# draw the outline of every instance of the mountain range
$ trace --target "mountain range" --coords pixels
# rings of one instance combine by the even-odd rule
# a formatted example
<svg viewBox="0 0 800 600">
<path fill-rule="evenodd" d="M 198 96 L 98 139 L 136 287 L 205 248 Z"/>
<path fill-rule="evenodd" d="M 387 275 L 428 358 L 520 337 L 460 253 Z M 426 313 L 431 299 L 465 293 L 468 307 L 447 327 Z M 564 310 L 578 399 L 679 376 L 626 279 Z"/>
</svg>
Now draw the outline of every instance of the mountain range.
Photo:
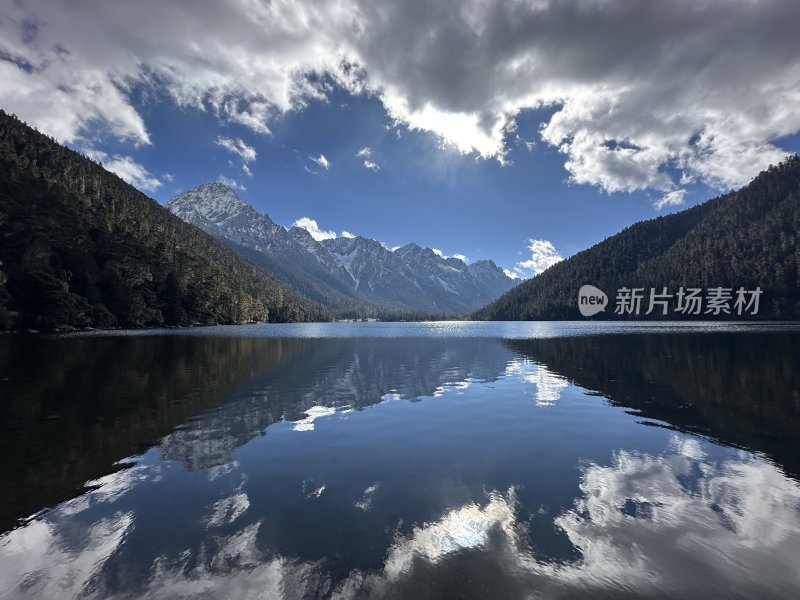
<svg viewBox="0 0 800 600">
<path fill-rule="evenodd" d="M 639 314 L 617 314 L 613 295 L 623 288 L 664 291 L 673 295 L 690 288 L 707 291 L 721 288 L 734 296 L 739 288 L 760 292 L 757 315 L 751 310 L 741 315 L 729 303 L 726 310 L 710 316 L 716 319 L 800 319 L 800 156 L 795 155 L 759 174 L 747 186 L 680 212 L 633 224 L 620 232 L 527 280 L 473 315 L 479 320 L 558 320 L 583 319 L 578 306 L 578 291 L 585 284 L 593 285 L 609 294 L 611 307 L 594 315 L 596 319 L 624 318 L 635 319 L 710 318 L 706 308 L 696 315 L 656 310 L 646 316 L 647 297 Z"/>
<path fill-rule="evenodd" d="M 317 240 L 306 230 L 297 226 L 287 229 L 277 224 L 266 214 L 260 213 L 224 184 L 213 182 L 200 185 L 174 197 L 166 205 L 175 215 L 207 232 L 271 274 L 318 302 L 330 307 L 340 314 L 360 315 L 395 309 L 454 315 L 468 313 L 486 304 L 510 289 L 515 283 L 493 261 L 483 260 L 468 264 L 454 257 L 446 258 L 412 243 L 391 251 L 376 240 L 359 236 Z"/>
</svg>

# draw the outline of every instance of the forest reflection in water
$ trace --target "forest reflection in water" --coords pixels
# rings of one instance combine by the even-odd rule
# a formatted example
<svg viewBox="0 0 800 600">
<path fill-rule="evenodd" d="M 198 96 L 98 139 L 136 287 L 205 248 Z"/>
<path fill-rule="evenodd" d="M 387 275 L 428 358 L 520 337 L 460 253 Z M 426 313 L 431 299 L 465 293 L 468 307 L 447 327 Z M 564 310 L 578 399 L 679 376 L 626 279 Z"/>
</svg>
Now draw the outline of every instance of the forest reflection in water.
<svg viewBox="0 0 800 600">
<path fill-rule="evenodd" d="M 14 597 L 226 597 L 255 593 L 275 598 L 356 597 L 420 598 L 473 597 L 658 597 L 707 595 L 790 598 L 800 593 L 800 487 L 797 482 L 800 429 L 800 384 L 793 360 L 799 350 L 797 332 L 666 333 L 553 337 L 545 339 L 443 338 L 272 338 L 173 336 L 0 340 L 3 453 L 3 523 L 10 531 L 0 538 L 0 587 Z M 15 527 L 15 520 L 51 506 Z"/>
</svg>

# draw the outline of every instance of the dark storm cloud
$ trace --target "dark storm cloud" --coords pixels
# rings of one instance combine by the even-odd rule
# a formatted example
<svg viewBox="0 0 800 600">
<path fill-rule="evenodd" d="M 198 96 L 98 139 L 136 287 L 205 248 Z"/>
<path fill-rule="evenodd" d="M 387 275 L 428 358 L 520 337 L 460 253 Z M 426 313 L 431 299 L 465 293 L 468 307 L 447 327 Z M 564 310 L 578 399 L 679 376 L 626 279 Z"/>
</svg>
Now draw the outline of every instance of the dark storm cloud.
<svg viewBox="0 0 800 600">
<path fill-rule="evenodd" d="M 775 141 L 800 130 L 800 39 L 795 30 L 800 18 L 800 3 L 793 0 L 651 0 L 407 1 L 403 2 L 342 0 L 295 2 L 249 0 L 161 2 L 123 2 L 35 0 L 5 7 L 0 20 L 0 104 L 65 140 L 79 139 L 89 122 L 100 122 L 119 137 L 148 144 L 148 130 L 126 93 L 135 84 L 165 89 L 177 103 L 213 110 L 223 121 L 236 121 L 268 135 L 270 121 L 325 93 L 323 73 L 352 90 L 376 92 L 392 119 L 409 127 L 429 131 L 461 150 L 504 160 L 507 133 L 520 109 L 550 106 L 558 109 L 541 130 L 543 140 L 563 151 L 573 181 L 597 185 L 610 192 L 651 188 L 662 192 L 664 204 L 680 202 L 682 184 L 696 179 L 721 188 L 737 185 L 784 154 Z"/>
</svg>

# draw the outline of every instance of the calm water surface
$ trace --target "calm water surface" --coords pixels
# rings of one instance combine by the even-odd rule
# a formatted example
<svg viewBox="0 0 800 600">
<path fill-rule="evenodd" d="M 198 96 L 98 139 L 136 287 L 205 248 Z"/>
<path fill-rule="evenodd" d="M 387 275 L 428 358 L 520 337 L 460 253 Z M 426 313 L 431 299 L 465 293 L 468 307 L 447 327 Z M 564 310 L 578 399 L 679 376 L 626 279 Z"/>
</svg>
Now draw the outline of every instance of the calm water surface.
<svg viewBox="0 0 800 600">
<path fill-rule="evenodd" d="M 591 598 L 799 598 L 800 587 L 800 325 L 628 325 L 569 323 L 435 323 L 260 326 L 95 334 L 55 338 L 4 336 L 0 344 L 0 597 L 7 598 Z"/>
</svg>

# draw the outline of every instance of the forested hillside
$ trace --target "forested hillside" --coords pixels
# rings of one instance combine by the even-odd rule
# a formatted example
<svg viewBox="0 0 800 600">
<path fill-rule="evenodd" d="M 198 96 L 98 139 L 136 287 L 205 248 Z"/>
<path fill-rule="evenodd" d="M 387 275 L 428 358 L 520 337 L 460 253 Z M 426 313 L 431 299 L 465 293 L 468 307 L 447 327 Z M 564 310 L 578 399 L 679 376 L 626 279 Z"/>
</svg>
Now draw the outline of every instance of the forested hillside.
<svg viewBox="0 0 800 600">
<path fill-rule="evenodd" d="M 800 157 L 793 156 L 763 172 L 745 187 L 681 212 L 638 223 L 530 279 L 474 314 L 475 318 L 485 320 L 581 319 L 577 303 L 578 290 L 585 284 L 595 285 L 607 293 L 611 307 L 592 318 L 642 318 L 646 315 L 616 315 L 614 309 L 614 294 L 623 287 L 676 291 L 682 286 L 708 289 L 720 287 L 751 290 L 760 287 L 762 291 L 757 319 L 800 319 L 800 247 L 797 240 L 800 229 Z M 672 312 L 665 316 L 656 311 L 651 318 L 687 318 Z M 718 314 L 715 318 L 743 318 L 732 312 Z M 708 318 L 703 312 L 691 318 Z"/>
<path fill-rule="evenodd" d="M 0 329 L 32 328 L 46 330 L 63 327 L 124 327 L 316 320 L 330 319 L 328 311 L 270 276 L 195 227 L 181 221 L 162 206 L 89 159 L 69 149 L 0 110 L 0 325 Z"/>
</svg>

